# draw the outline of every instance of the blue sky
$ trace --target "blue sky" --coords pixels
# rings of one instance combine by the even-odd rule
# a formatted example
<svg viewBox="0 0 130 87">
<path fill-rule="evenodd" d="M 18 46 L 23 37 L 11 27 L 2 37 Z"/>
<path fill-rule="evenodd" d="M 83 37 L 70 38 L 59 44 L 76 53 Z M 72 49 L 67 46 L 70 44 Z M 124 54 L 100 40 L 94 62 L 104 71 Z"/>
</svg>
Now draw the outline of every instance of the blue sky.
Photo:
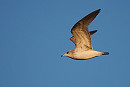
<svg viewBox="0 0 130 87">
<path fill-rule="evenodd" d="M 129 0 L 1 0 L 0 3 L 0 87 L 130 87 L 129 80 L 130 82 L 130 58 L 129 54 L 130 50 L 130 21 L 130 11 Z M 81 61 L 74 60 L 67 57 L 61 57 L 61 55 L 71 49 L 74 49 L 74 44 L 68 39 L 72 36 L 70 32 L 71 29 L 76 22 L 88 14 L 98 9 L 102 10 L 89 27 L 89 31 L 97 29 L 99 31 L 92 36 L 93 48 L 98 51 L 107 52 L 111 55 L 97 57 L 89 60 Z"/>
</svg>

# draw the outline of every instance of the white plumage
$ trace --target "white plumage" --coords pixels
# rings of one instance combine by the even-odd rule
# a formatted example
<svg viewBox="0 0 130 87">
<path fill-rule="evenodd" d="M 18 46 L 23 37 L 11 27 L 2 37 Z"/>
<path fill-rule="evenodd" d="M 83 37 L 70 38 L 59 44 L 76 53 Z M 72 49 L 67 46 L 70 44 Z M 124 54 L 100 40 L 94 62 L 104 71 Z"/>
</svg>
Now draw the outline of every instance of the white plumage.
<svg viewBox="0 0 130 87">
<path fill-rule="evenodd" d="M 72 59 L 83 60 L 93 58 L 97 56 L 106 55 L 110 54 L 107 52 L 100 52 L 93 50 L 91 38 L 91 35 L 95 33 L 96 32 L 98 31 L 96 30 L 89 32 L 88 29 L 89 24 L 93 21 L 95 17 L 99 14 L 100 10 L 100 9 L 97 10 L 89 14 L 76 23 L 71 30 L 71 32 L 73 35 L 70 39 L 76 46 L 76 48 L 72 50 L 70 50 L 63 55 L 61 56 L 66 56 L 72 58 Z"/>
</svg>

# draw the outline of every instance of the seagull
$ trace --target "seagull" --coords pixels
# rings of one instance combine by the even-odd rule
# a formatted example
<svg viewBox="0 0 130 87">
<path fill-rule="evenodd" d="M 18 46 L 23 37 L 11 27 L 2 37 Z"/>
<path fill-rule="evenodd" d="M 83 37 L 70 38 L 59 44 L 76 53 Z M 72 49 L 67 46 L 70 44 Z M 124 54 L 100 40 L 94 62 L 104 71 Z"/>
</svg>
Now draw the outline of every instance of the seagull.
<svg viewBox="0 0 130 87">
<path fill-rule="evenodd" d="M 74 48 L 76 49 L 70 50 L 63 55 L 61 57 L 65 56 L 73 59 L 80 60 L 85 60 L 93 58 L 99 56 L 103 55 L 107 55 L 110 53 L 108 52 L 101 52 L 93 50 L 91 38 L 91 34 L 92 35 L 97 32 L 97 30 L 91 31 L 89 33 L 88 27 L 89 25 L 95 18 L 99 13 L 101 9 L 99 9 L 89 14 L 80 20 L 72 27 L 71 32 L 73 36 L 69 39 L 75 44 L 76 47 Z"/>
</svg>

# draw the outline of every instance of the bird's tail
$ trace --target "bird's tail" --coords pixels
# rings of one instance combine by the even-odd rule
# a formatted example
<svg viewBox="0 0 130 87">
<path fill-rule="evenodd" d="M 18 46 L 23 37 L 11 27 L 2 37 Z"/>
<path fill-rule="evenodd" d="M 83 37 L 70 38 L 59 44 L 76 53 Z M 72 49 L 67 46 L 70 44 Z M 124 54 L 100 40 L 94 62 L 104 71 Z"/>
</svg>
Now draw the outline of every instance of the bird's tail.
<svg viewBox="0 0 130 87">
<path fill-rule="evenodd" d="M 102 56 L 103 55 L 109 55 L 109 52 L 103 52 Z"/>
</svg>

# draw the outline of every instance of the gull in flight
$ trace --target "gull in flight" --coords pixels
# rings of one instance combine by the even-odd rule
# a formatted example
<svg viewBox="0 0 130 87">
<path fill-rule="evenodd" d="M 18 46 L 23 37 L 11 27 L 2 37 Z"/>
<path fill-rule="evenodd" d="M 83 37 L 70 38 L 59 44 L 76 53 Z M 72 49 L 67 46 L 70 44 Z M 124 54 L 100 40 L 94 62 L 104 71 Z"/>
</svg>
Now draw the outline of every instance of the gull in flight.
<svg viewBox="0 0 130 87">
<path fill-rule="evenodd" d="M 91 35 L 97 32 L 97 30 L 91 31 L 89 33 L 88 28 L 89 25 L 99 13 L 101 9 L 99 9 L 89 14 L 76 23 L 71 30 L 71 33 L 74 35 L 69 39 L 76 45 L 75 49 L 71 50 L 70 50 L 63 55 L 61 56 L 66 56 L 72 58 L 72 59 L 81 60 L 91 59 L 92 58 L 103 55 L 107 55 L 110 53 L 106 52 L 101 52 L 93 50 L 91 38 Z"/>
</svg>

